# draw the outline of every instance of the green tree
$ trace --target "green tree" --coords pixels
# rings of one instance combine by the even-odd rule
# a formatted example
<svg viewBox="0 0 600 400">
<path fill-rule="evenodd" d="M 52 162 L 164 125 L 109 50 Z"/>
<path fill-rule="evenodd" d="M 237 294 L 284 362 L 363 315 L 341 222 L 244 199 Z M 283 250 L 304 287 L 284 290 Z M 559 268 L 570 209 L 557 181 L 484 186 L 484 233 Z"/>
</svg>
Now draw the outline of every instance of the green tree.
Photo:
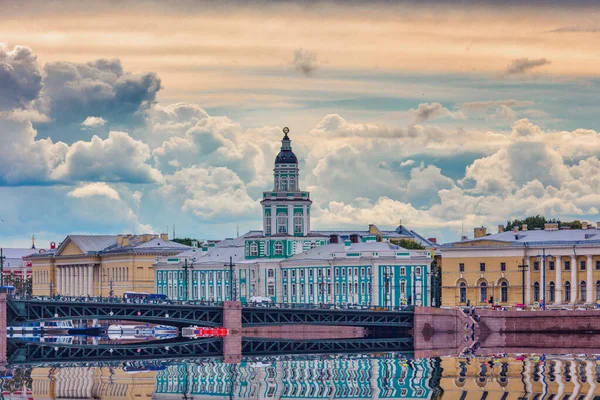
<svg viewBox="0 0 600 400">
<path fill-rule="evenodd" d="M 20 295 L 32 295 L 32 278 L 30 277 L 24 280 L 20 277 L 14 274 L 14 272 L 10 272 L 4 279 L 5 285 L 14 286 L 15 290 L 15 294 Z"/>
<path fill-rule="evenodd" d="M 426 248 L 417 242 L 405 239 L 401 239 L 398 245 L 406 249 L 413 250 L 423 250 Z"/>
<path fill-rule="evenodd" d="M 518 219 L 508 220 L 504 230 L 510 231 L 515 227 L 521 228 L 523 224 L 526 224 L 528 230 L 533 230 L 537 228 L 544 229 L 545 223 L 558 223 L 560 229 L 561 228 L 567 227 L 571 229 L 581 229 L 582 225 L 581 221 L 577 220 L 571 221 L 567 221 L 563 222 L 556 218 L 548 219 L 540 215 L 530 216 L 522 220 Z"/>
<path fill-rule="evenodd" d="M 188 246 L 192 246 L 192 242 L 195 241 L 197 241 L 199 246 L 201 245 L 201 241 L 200 240 L 187 237 L 185 238 L 176 238 L 172 239 L 172 241 L 178 243 L 183 244 Z"/>
</svg>

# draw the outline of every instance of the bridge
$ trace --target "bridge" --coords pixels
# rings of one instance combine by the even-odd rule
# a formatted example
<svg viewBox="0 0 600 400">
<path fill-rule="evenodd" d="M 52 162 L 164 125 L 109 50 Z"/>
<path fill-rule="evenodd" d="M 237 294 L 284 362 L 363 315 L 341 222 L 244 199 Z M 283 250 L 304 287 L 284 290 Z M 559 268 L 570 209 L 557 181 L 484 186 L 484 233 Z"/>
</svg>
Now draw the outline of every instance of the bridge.
<svg viewBox="0 0 600 400">
<path fill-rule="evenodd" d="M 40 322 L 50 320 L 87 320 L 91 319 L 106 320 L 123 320 L 179 326 L 199 325 L 206 326 L 223 326 L 225 309 L 223 305 L 202 304 L 171 304 L 167 303 L 149 304 L 114 302 L 36 299 L 13 299 L 9 298 L 7 302 L 7 321 L 9 325 L 31 322 Z M 412 328 L 414 308 L 410 307 L 399 310 L 389 310 L 379 311 L 373 310 L 302 308 L 280 305 L 270 307 L 242 306 L 241 315 L 241 327 L 250 327 L 277 325 L 334 325 L 339 326 Z"/>
<path fill-rule="evenodd" d="M 46 343 L 25 341 L 16 339 L 8 340 L 7 352 L 9 356 L 7 361 L 9 365 L 16 365 L 85 362 L 154 359 L 181 359 L 193 357 L 222 357 L 226 351 L 221 338 L 183 339 L 174 339 L 132 344 L 101 344 L 97 345 L 79 344 Z M 242 356 L 258 356 L 292 354 L 318 354 L 372 352 L 380 353 L 389 352 L 400 352 L 411 356 L 413 346 L 412 337 L 405 338 L 373 339 L 297 340 L 250 338 L 241 338 Z"/>
</svg>

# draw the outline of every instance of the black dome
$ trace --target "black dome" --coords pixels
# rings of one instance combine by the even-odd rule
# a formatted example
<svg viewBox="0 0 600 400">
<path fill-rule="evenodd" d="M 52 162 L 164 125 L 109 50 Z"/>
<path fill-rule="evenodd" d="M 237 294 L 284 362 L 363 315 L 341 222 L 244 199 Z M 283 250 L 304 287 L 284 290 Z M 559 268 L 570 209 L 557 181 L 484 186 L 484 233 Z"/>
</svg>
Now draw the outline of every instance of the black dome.
<svg viewBox="0 0 600 400">
<path fill-rule="evenodd" d="M 297 164 L 298 162 L 296 155 L 290 150 L 282 150 L 277 156 L 275 160 L 275 164 Z"/>
</svg>

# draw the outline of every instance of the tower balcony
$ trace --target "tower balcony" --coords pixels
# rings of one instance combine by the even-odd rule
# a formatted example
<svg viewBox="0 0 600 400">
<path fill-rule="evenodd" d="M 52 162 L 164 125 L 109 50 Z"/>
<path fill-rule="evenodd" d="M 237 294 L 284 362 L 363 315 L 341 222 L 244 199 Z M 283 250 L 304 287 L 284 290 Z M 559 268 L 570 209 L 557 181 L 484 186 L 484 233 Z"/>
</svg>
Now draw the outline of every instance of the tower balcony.
<svg viewBox="0 0 600 400">
<path fill-rule="evenodd" d="M 306 191 L 269 191 L 267 192 L 263 192 L 263 201 L 274 200 L 310 200 L 310 193 Z"/>
</svg>

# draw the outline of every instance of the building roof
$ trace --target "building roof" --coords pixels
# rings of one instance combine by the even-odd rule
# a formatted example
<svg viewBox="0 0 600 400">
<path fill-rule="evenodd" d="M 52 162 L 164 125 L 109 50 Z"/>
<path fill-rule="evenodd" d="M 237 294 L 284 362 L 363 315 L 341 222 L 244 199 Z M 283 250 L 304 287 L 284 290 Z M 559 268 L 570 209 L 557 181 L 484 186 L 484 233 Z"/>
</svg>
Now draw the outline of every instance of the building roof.
<svg viewBox="0 0 600 400">
<path fill-rule="evenodd" d="M 480 241 L 482 247 L 488 246 L 486 242 L 493 241 L 508 244 L 512 246 L 521 247 L 526 245 L 563 246 L 582 245 L 591 244 L 596 245 L 600 244 L 600 230 L 594 229 L 586 229 L 570 230 L 532 230 L 520 231 L 516 234 L 512 231 L 503 232 L 485 236 L 478 238 L 443 244 L 441 248 L 464 248 L 460 244 L 470 243 L 470 246 L 476 246 Z"/>
<path fill-rule="evenodd" d="M 348 249 L 343 243 L 335 243 L 316 247 L 293 256 L 287 260 L 291 261 L 302 260 L 327 260 L 334 259 L 333 253 L 377 252 L 388 252 L 391 254 L 400 251 L 411 252 L 411 251 L 387 242 L 367 242 L 363 243 L 352 243 Z M 417 254 L 423 251 L 413 251 L 416 256 Z M 338 255 L 336 259 L 340 258 Z"/>
<path fill-rule="evenodd" d="M 116 246 L 117 242 L 117 235 L 70 235 L 66 237 L 75 243 L 74 244 L 84 253 L 92 253 L 101 251 L 107 248 L 112 246 Z M 66 240 L 61 243 L 57 252 L 61 252 L 60 251 L 64 245 L 65 246 L 68 241 Z"/>
<path fill-rule="evenodd" d="M 3 255 L 7 260 L 14 259 L 21 259 L 24 257 L 39 253 L 45 253 L 47 249 L 42 249 L 20 248 L 2 248 Z"/>
</svg>

